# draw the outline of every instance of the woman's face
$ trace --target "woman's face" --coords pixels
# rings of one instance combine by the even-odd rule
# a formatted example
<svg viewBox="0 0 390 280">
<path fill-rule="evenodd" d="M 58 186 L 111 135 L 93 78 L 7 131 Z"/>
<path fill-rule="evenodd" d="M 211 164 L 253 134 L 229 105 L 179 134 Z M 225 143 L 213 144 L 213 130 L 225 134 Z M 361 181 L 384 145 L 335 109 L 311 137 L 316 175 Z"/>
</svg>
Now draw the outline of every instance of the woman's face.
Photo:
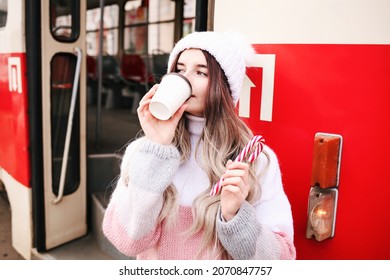
<svg viewBox="0 0 390 280">
<path fill-rule="evenodd" d="M 192 94 L 190 98 L 186 101 L 187 106 L 186 111 L 190 114 L 201 117 L 203 117 L 204 110 L 209 80 L 209 72 L 207 66 L 207 62 L 205 57 L 202 51 L 197 49 L 187 49 L 181 53 L 176 66 L 177 72 L 183 75 L 188 79 L 191 84 L 192 88 Z"/>
</svg>

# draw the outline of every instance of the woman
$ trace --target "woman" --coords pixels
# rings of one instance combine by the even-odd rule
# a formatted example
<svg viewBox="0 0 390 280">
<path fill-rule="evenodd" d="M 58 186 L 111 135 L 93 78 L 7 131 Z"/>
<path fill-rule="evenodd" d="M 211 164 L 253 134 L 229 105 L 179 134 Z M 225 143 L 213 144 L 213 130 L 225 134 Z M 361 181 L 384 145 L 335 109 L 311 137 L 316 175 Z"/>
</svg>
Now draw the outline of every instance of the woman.
<svg viewBox="0 0 390 280">
<path fill-rule="evenodd" d="M 296 259 L 293 241 L 293 224 L 290 204 L 284 192 L 277 157 L 267 145 L 253 164 L 232 161 L 253 136 L 251 132 L 235 113 L 235 109 L 245 73 L 246 58 L 254 54 L 251 46 L 236 35 L 226 33 L 206 32 L 195 32 L 183 38 L 175 46 L 168 61 L 168 72 L 178 72 L 185 76 L 192 84 L 192 95 L 168 121 L 161 121 L 153 117 L 149 110 L 150 101 L 158 86 L 154 86 L 141 100 L 137 113 L 145 135 L 129 144 L 122 160 L 120 177 L 105 214 L 103 225 L 103 230 L 108 239 L 123 253 L 141 259 Z M 215 196 L 210 196 L 210 190 L 222 176 L 221 191 Z"/>
</svg>

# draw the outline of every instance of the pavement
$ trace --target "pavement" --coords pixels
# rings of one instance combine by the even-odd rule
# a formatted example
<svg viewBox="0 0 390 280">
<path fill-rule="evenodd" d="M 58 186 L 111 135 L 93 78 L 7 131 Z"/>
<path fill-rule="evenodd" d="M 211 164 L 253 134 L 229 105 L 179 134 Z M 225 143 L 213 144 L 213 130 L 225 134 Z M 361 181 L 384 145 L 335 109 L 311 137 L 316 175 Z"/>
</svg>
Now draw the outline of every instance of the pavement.
<svg viewBox="0 0 390 280">
<path fill-rule="evenodd" d="M 23 260 L 24 258 L 19 254 L 17 252 L 12 246 L 11 223 L 11 213 L 10 206 L 6 192 L 0 188 L 0 260 Z"/>
</svg>

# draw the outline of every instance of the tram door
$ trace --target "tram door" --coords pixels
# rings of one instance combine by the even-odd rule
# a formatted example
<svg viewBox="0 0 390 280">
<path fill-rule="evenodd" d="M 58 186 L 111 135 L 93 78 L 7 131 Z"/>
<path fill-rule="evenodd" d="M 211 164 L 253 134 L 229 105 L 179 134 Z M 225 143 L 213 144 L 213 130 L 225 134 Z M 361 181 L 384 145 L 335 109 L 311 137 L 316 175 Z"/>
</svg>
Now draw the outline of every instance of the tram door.
<svg viewBox="0 0 390 280">
<path fill-rule="evenodd" d="M 45 240 L 44 244 L 37 245 L 38 249 L 47 250 L 82 236 L 87 233 L 86 208 L 86 112 L 85 95 L 86 91 L 85 36 L 85 21 L 86 1 L 74 0 L 49 0 L 51 1 L 41 1 L 41 41 L 42 51 L 41 55 L 42 71 L 42 108 L 43 142 L 44 196 L 43 200 L 44 224 L 45 229 L 42 238 L 38 240 Z"/>
</svg>

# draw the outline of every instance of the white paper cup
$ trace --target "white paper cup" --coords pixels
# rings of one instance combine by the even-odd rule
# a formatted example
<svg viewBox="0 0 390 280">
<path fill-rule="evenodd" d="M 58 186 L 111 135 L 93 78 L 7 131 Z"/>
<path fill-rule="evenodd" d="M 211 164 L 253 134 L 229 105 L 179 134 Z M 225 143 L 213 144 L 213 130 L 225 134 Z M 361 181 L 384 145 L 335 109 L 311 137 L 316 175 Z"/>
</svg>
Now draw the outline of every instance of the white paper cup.
<svg viewBox="0 0 390 280">
<path fill-rule="evenodd" d="M 168 120 L 180 107 L 191 95 L 192 89 L 191 85 L 187 78 L 182 75 L 174 72 L 164 75 L 156 92 L 152 98 L 149 108 L 150 112 L 157 118 L 161 120 Z"/>
</svg>

